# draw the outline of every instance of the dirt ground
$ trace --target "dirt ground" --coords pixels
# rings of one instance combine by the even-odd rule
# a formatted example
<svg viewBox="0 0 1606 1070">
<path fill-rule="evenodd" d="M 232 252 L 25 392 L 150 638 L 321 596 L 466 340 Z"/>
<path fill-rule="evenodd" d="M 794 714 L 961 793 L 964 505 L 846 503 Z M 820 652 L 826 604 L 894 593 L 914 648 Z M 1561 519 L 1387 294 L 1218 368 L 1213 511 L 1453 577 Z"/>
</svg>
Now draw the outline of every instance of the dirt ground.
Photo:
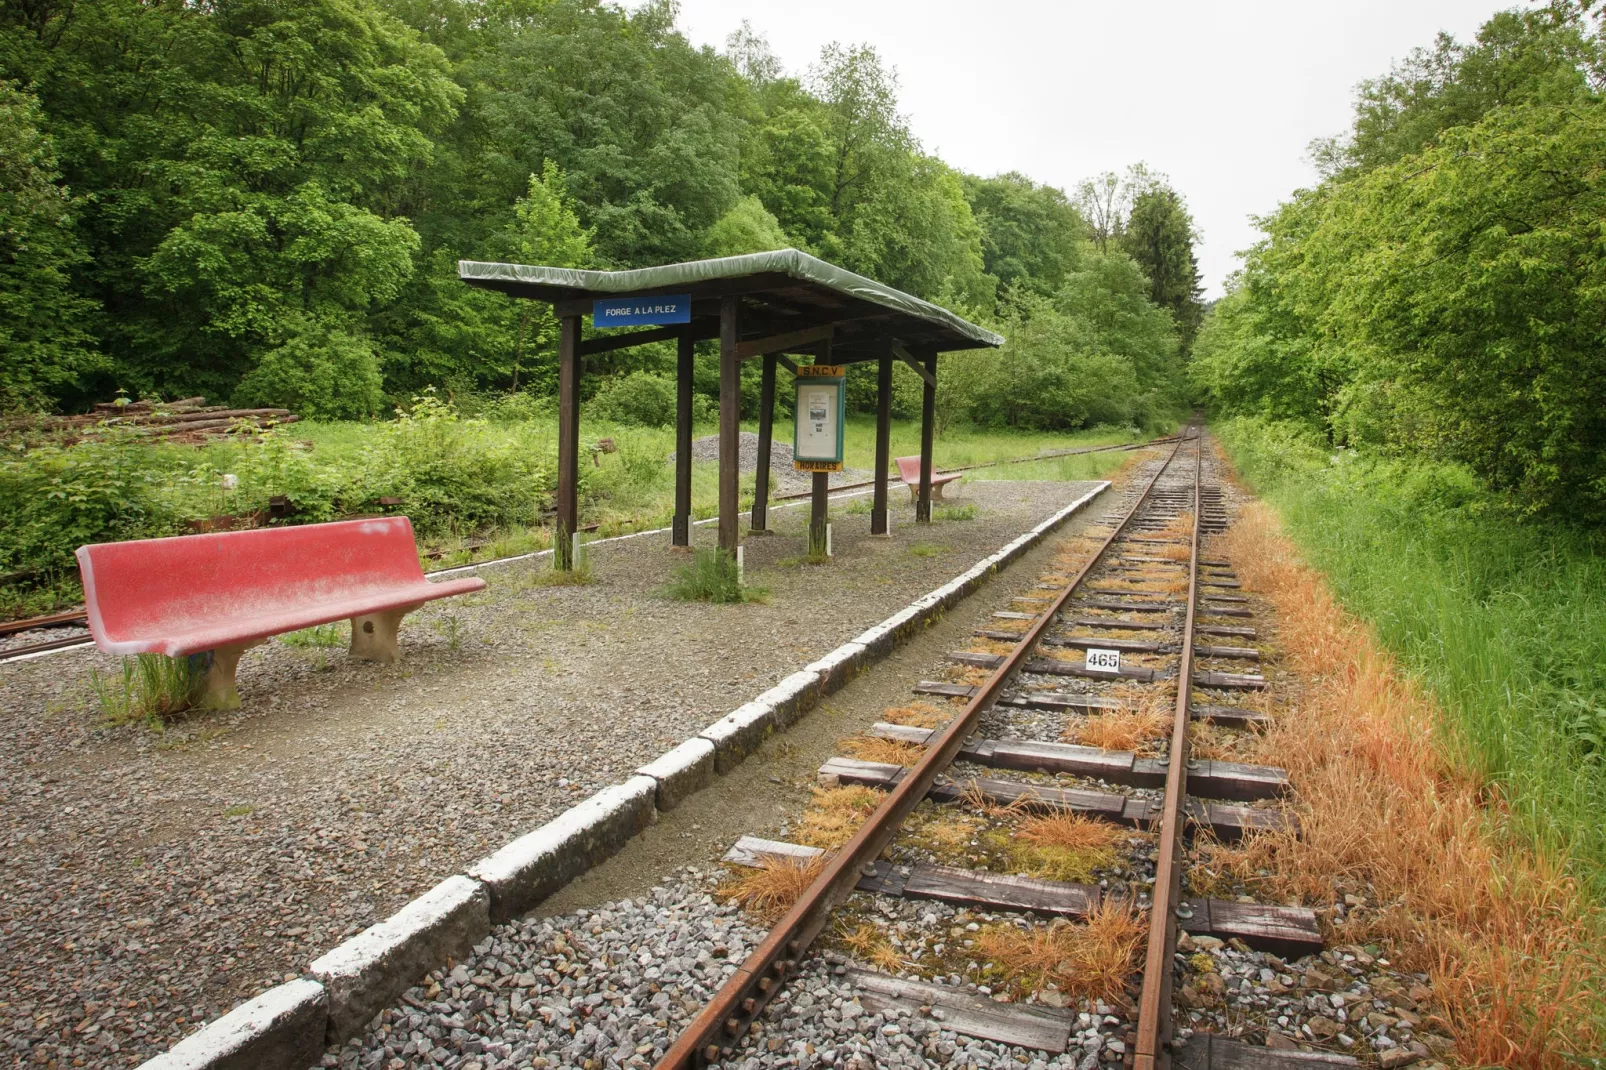
<svg viewBox="0 0 1606 1070">
<path fill-rule="evenodd" d="M 432 884 L 639 766 L 796 669 L 943 582 L 1091 488 L 1087 483 L 969 482 L 953 504 L 975 506 L 975 516 L 916 528 L 906 495 L 895 494 L 892 538 L 869 538 L 867 506 L 834 504 L 835 561 L 822 567 L 803 564 L 805 509 L 772 511 L 775 535 L 746 541 L 749 581 L 769 589 L 764 602 L 725 607 L 671 601 L 660 590 L 684 556 L 670 552 L 665 534 L 594 547 L 595 582 L 585 586 L 544 586 L 545 560 L 487 568 L 485 593 L 431 605 L 403 625 L 403 663 L 389 668 L 346 661 L 343 647 L 272 645 L 247 653 L 240 670 L 241 712 L 199 717 L 160 732 L 143 725 L 107 727 L 90 686 L 91 670 L 113 670 L 117 660 L 83 652 L 0 667 L 0 797 L 6 852 L 0 864 L 0 1024 L 19 1063 L 104 1066 L 136 1064 L 400 906 Z M 774 776 L 800 784 L 810 762 L 859 716 L 837 713 L 879 686 L 880 675 L 859 682 L 726 784 Z M 648 838 L 665 844 L 713 802 L 719 788 L 692 802 Z M 912 658 L 953 626 L 946 623 L 908 650 Z M 1027 557 L 998 583 L 1034 574 Z M 564 894 L 581 895 L 608 871 L 607 867 Z M 695 541 L 712 543 L 713 526 L 701 526 Z M 981 611 L 971 599 L 950 620 Z M 771 771 L 776 753 L 794 759 Z"/>
</svg>

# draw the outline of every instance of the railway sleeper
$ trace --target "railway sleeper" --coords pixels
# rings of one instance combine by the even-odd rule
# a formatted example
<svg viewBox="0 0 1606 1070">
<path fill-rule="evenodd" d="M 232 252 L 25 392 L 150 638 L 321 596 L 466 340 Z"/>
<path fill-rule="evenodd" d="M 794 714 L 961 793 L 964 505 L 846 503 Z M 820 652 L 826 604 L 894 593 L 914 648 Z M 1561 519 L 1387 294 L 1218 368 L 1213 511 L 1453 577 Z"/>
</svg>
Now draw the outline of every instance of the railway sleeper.
<svg viewBox="0 0 1606 1070">
<path fill-rule="evenodd" d="M 1161 821 L 1161 803 L 1146 798 L 1082 789 L 1053 787 L 992 778 L 975 777 L 960 781 L 940 775 L 926 796 L 937 803 L 951 803 L 978 793 L 990 804 L 1050 812 L 1064 810 L 1145 830 L 1155 827 Z M 1183 810 L 1191 827 L 1205 827 L 1224 842 L 1236 842 L 1251 830 L 1271 831 L 1285 828 L 1290 820 L 1281 810 L 1190 798 Z M 907 772 L 903 766 L 834 756 L 819 768 L 818 777 L 821 786 L 858 785 L 888 790 Z"/>
<path fill-rule="evenodd" d="M 1076 775 L 1128 786 L 1158 788 L 1165 786 L 1166 766 L 1156 759 L 1138 757 L 1134 752 L 1059 743 L 1015 740 L 971 739 L 961 748 L 958 757 L 981 765 L 1018 771 Z M 1244 801 L 1275 798 L 1290 792 L 1287 770 L 1275 767 L 1201 759 L 1190 762 L 1187 791 L 1192 795 L 1205 798 Z M 877 722 L 870 730 L 877 737 L 926 745 L 939 731 Z"/>
<path fill-rule="evenodd" d="M 1022 667 L 1022 671 L 1029 674 L 1071 676 L 1099 679 L 1126 679 L 1142 682 L 1150 682 L 1155 679 L 1156 670 L 1146 667 L 1122 667 L 1114 672 L 1088 668 L 1084 665 L 1077 665 L 1052 659 L 1035 658 L 1030 660 Z M 957 664 L 986 669 L 996 669 L 1004 663 L 1007 656 L 965 651 L 954 651 L 946 655 L 949 660 Z"/>
<path fill-rule="evenodd" d="M 866 867 L 855 886 L 858 891 L 914 900 L 932 900 L 973 909 L 1030 912 L 1044 917 L 1085 918 L 1095 910 L 1106 894 L 1098 885 L 1074 883 L 924 863 L 905 865 L 879 860 Z M 1253 948 L 1290 958 L 1318 952 L 1324 947 L 1317 917 L 1311 908 L 1198 898 L 1187 900 L 1179 915 L 1181 928 L 1192 935 L 1241 940 Z M 726 864 L 758 868 L 773 860 L 807 864 L 827 853 L 819 848 L 743 835 L 722 858 Z"/>
</svg>

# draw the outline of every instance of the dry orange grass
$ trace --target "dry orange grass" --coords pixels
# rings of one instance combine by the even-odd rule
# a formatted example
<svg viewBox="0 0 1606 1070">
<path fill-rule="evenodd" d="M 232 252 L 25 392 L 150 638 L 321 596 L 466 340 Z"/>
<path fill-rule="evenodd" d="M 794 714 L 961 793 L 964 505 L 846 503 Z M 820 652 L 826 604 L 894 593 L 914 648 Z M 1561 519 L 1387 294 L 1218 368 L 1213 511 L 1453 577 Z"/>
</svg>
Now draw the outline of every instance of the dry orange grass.
<svg viewBox="0 0 1606 1070">
<path fill-rule="evenodd" d="M 1018 644 L 998 640 L 994 640 L 977 637 L 973 637 L 967 641 L 964 648 L 965 652 L 999 655 L 1007 655 L 1013 652 Z"/>
<path fill-rule="evenodd" d="M 839 749 L 848 756 L 863 761 L 912 766 L 925 754 L 926 748 L 922 745 L 907 741 L 865 735 L 853 737 L 839 741 Z"/>
<path fill-rule="evenodd" d="M 1066 812 L 1028 817 L 1016 826 L 1016 837 L 1037 846 L 1060 848 L 1068 850 L 1094 850 L 1111 848 L 1132 834 L 1130 830 L 1111 823 L 1087 817 L 1078 813 Z"/>
<path fill-rule="evenodd" d="M 723 899 L 736 899 L 743 909 L 766 923 L 772 923 L 784 916 L 820 874 L 824 865 L 824 855 L 808 861 L 765 855 L 759 867 L 744 870 L 719 886 L 718 893 Z"/>
<path fill-rule="evenodd" d="M 933 729 L 947 724 L 952 718 L 952 711 L 943 711 L 924 703 L 916 703 L 908 706 L 885 709 L 882 715 L 883 720 L 888 723 L 913 727 Z"/>
<path fill-rule="evenodd" d="M 1336 924 L 1335 937 L 1348 943 L 1380 938 L 1393 944 L 1396 964 L 1431 972 L 1439 1012 L 1466 1064 L 1559 1069 L 1606 1049 L 1599 999 L 1606 988 L 1606 919 L 1554 862 L 1503 836 L 1501 805 L 1466 770 L 1453 766 L 1435 739 L 1443 715 L 1426 691 L 1401 673 L 1364 627 L 1338 607 L 1319 575 L 1301 563 L 1268 507 L 1255 502 L 1244 510 L 1224 541 L 1247 588 L 1268 598 L 1276 609 L 1283 657 L 1302 683 L 1266 737 L 1264 749 L 1289 769 L 1301 807 L 1300 833 L 1259 835 L 1241 850 L 1206 852 L 1272 894 L 1328 904 L 1340 890 L 1365 894 L 1377 908 Z"/>
<path fill-rule="evenodd" d="M 996 968 L 1012 986 L 1024 993 L 1039 989 L 1051 981 L 1069 997 L 1125 1003 L 1125 987 L 1136 966 L 1136 957 L 1144 941 L 1145 929 L 1140 916 L 1127 904 L 1106 898 L 1083 925 L 1061 921 L 1023 931 L 1011 925 L 982 930 L 976 941 L 976 951 Z"/>
<path fill-rule="evenodd" d="M 1147 696 L 1138 704 L 1119 711 L 1090 716 L 1066 723 L 1065 741 L 1082 745 L 1120 751 L 1136 751 L 1146 742 L 1162 741 L 1168 736 L 1173 717 L 1164 695 Z"/>
<path fill-rule="evenodd" d="M 845 786 L 834 788 L 814 788 L 813 797 L 792 835 L 795 842 L 828 850 L 834 850 L 846 844 L 885 797 L 880 791 L 863 786 Z"/>
<path fill-rule="evenodd" d="M 897 973 L 909 965 L 898 954 L 885 933 L 872 922 L 859 922 L 853 930 L 842 933 L 842 942 L 862 960 L 888 973 Z"/>
</svg>

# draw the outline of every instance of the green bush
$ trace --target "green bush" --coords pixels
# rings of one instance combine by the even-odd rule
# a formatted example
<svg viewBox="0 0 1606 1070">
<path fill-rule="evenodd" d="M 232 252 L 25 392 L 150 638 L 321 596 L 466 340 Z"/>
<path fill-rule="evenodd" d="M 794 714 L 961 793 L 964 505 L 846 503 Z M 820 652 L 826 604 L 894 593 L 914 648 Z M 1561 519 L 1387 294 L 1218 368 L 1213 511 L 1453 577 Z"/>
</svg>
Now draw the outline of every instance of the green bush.
<svg viewBox="0 0 1606 1070">
<path fill-rule="evenodd" d="M 46 583 L 73 572 L 76 547 L 90 543 L 174 534 L 180 526 L 180 513 L 170 492 L 173 480 L 183 481 L 185 474 L 170 472 L 159 454 L 130 432 L 109 432 L 103 436 L 70 448 L 44 447 L 7 457 L 0 464 L 0 573 L 37 574 Z"/>
<path fill-rule="evenodd" d="M 740 579 L 734 554 L 720 549 L 699 549 L 694 552 L 692 564 L 675 569 L 674 577 L 664 591 L 671 598 L 687 601 L 704 601 L 716 603 L 737 603 L 761 600 L 764 592 L 760 589 L 744 586 Z"/>
<path fill-rule="evenodd" d="M 619 423 L 650 427 L 666 427 L 675 425 L 677 386 L 669 377 L 639 371 L 609 380 L 586 406 L 589 415 Z M 709 420 L 712 406 L 708 398 L 700 394 L 693 394 L 693 422 Z"/>
<path fill-rule="evenodd" d="M 483 420 L 462 420 L 451 406 L 427 392 L 395 421 L 377 426 L 375 443 L 360 458 L 371 496 L 399 496 L 420 534 L 478 530 L 494 526 L 532 522 L 552 492 L 552 472 L 533 443 L 491 427 Z"/>
<path fill-rule="evenodd" d="M 306 417 L 333 419 L 364 417 L 379 411 L 384 400 L 378 360 L 371 341 L 362 335 L 312 324 L 262 356 L 256 366 L 244 377 L 234 392 L 234 400 L 240 405 L 289 408 Z"/>
</svg>

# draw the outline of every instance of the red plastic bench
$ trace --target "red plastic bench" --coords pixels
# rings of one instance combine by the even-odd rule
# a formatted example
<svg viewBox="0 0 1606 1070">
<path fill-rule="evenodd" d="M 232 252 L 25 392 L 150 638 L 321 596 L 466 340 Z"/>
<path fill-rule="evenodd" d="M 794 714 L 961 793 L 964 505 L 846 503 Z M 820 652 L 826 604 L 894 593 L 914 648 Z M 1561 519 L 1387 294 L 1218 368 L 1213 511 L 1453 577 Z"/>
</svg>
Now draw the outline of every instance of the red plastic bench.
<svg viewBox="0 0 1606 1070">
<path fill-rule="evenodd" d="M 174 657 L 210 653 L 201 703 L 210 708 L 236 708 L 240 704 L 233 677 L 241 653 L 273 636 L 344 619 L 352 620 L 351 656 L 390 663 L 398 659 L 397 632 L 402 616 L 428 601 L 484 589 L 483 579 L 465 578 L 433 583 L 425 578 L 419 563 L 410 519 L 393 517 L 90 545 L 77 549 L 90 630 L 100 650 L 115 654 L 159 653 Z"/>
<path fill-rule="evenodd" d="M 920 467 L 921 458 L 917 456 L 895 458 L 901 479 L 909 487 L 911 494 L 911 501 L 917 501 L 921 474 Z M 943 499 L 942 489 L 945 484 L 960 481 L 964 477 L 959 473 L 939 475 L 934 471 L 931 478 L 932 494 L 933 499 Z"/>
</svg>

